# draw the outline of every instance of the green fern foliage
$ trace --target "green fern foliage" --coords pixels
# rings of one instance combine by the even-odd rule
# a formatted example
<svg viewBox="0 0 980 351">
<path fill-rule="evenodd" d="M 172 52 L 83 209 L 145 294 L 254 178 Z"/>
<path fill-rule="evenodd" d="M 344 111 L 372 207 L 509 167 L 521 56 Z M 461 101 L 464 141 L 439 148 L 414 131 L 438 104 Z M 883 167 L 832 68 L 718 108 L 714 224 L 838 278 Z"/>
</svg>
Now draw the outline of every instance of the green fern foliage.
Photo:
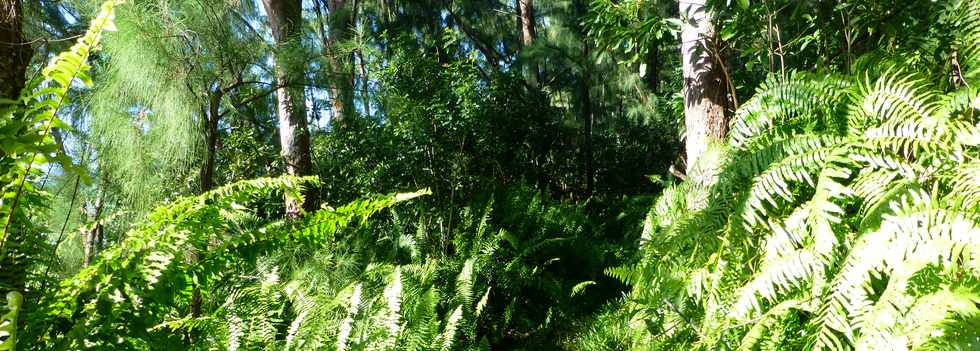
<svg viewBox="0 0 980 351">
<path fill-rule="evenodd" d="M 794 73 L 769 79 L 736 113 L 727 145 L 714 150 L 721 161 L 713 184 L 685 183 L 668 188 L 650 212 L 644 232 L 644 256 L 636 266 L 608 269 L 606 273 L 634 287 L 620 312 L 642 323 L 633 323 L 619 345 L 673 348 L 683 344 L 696 349 L 785 349 L 844 350 L 963 349 L 977 346 L 980 336 L 975 328 L 980 296 L 976 283 L 980 277 L 980 197 L 978 111 L 975 69 L 980 61 L 974 58 L 976 29 L 980 23 L 976 2 L 949 3 L 948 16 L 956 16 L 959 31 L 944 52 L 957 54 L 961 83 L 948 85 L 931 72 L 916 70 L 887 61 L 871 68 L 880 73 L 851 76 Z"/>
<path fill-rule="evenodd" d="M 228 281 L 228 273 L 252 265 L 255 255 L 292 242 L 314 245 L 325 245 L 336 231 L 398 202 L 409 200 L 425 192 L 369 197 L 338 208 L 325 208 L 310 214 L 302 220 L 285 223 L 280 220 L 264 219 L 254 206 L 284 192 L 298 196 L 306 185 L 313 181 L 309 178 L 281 177 L 237 182 L 198 196 L 183 198 L 153 211 L 144 222 L 131 229 L 120 244 L 101 253 L 96 261 L 73 277 L 62 282 L 55 293 L 46 297 L 33 318 L 32 336 L 38 345 L 73 349 L 99 346 L 106 347 L 143 348 L 149 345 L 177 345 L 185 337 L 172 331 L 184 330 L 190 333 L 208 326 L 208 319 L 186 317 L 193 287 L 198 286 L 208 299 L 218 298 L 220 282 Z M 265 296 L 278 281 L 276 273 L 268 270 L 257 278 L 259 285 L 225 298 L 230 304 L 221 308 L 227 311 L 230 322 L 252 311 L 262 300 L 240 305 L 243 296 Z M 271 325 L 249 325 L 247 329 L 233 323 L 229 327 L 229 345 L 245 341 L 233 336 L 242 333 L 252 339 L 275 331 Z M 193 265 L 187 254 L 191 249 L 202 253 Z"/>
<path fill-rule="evenodd" d="M 41 227 L 32 221 L 31 215 L 43 209 L 47 194 L 35 185 L 42 176 L 41 167 L 58 165 L 64 171 L 75 171 L 74 166 L 53 138 L 53 129 L 70 129 L 59 117 L 59 109 L 68 103 L 69 91 L 78 83 L 86 87 L 91 85 L 89 58 L 98 48 L 104 32 L 116 30 L 113 23 L 115 6 L 122 4 L 122 0 L 112 0 L 105 2 L 85 33 L 69 49 L 54 56 L 39 77 L 29 82 L 15 101 L 0 101 L 0 195 L 0 289 L 8 298 L 0 324 L 0 350 L 15 350 L 18 344 L 27 344 L 20 341 L 18 328 L 25 323 L 17 318 L 23 314 L 25 295 L 33 299 L 37 292 L 28 282 L 34 268 L 42 265 L 49 246 L 42 234 Z"/>
<path fill-rule="evenodd" d="M 52 136 L 52 129 L 69 129 L 68 125 L 59 118 L 59 109 L 66 104 L 69 91 L 77 81 L 84 86 L 91 86 L 92 81 L 88 74 L 90 67 L 87 62 L 91 54 L 97 50 L 104 32 L 114 30 L 114 8 L 123 1 L 113 0 L 104 3 L 99 13 L 83 36 L 67 50 L 54 57 L 38 78 L 29 82 L 16 101 L 0 101 L 0 179 L 0 222 L 3 226 L 0 235 L 0 269 L 4 272 L 0 284 L 0 290 L 13 289 L 24 290 L 23 273 L 30 260 L 31 250 L 27 247 L 29 242 L 34 241 L 30 236 L 37 235 L 37 230 L 29 222 L 27 214 L 38 209 L 44 195 L 41 190 L 35 188 L 34 182 L 41 177 L 41 167 L 53 162 L 68 170 L 74 169 L 72 163 L 59 149 Z"/>
</svg>

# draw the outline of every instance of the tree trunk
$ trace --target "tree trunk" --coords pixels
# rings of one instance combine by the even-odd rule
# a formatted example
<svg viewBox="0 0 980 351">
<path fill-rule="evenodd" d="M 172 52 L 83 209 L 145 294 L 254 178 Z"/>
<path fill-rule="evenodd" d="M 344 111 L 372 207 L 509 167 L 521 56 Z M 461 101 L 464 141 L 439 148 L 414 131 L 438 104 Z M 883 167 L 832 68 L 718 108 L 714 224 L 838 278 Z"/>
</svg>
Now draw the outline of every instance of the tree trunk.
<svg viewBox="0 0 980 351">
<path fill-rule="evenodd" d="M 585 184 L 585 199 L 593 195 L 595 172 L 594 167 L 593 142 L 594 117 L 595 113 L 591 93 L 591 76 L 594 69 L 594 62 L 591 57 L 591 44 L 584 39 L 581 43 L 581 52 L 578 63 L 580 66 L 577 75 L 578 105 L 582 120 L 583 126 L 582 136 L 583 140 L 582 156 L 582 162 Z M 573 1 L 574 17 L 581 18 L 587 14 L 588 8 L 588 2 L 584 0 Z M 580 23 L 576 28 L 576 32 L 584 38 L 586 34 L 585 30 Z"/>
<path fill-rule="evenodd" d="M 364 115 L 369 118 L 371 117 L 370 97 L 368 89 L 369 81 L 369 77 L 365 58 L 366 56 L 361 48 L 357 48 L 352 54 L 352 60 L 356 59 L 359 69 L 361 96 L 364 111 Z M 351 18 L 352 26 L 356 26 L 358 22 L 358 15 L 362 1 L 354 0 L 353 8 L 354 8 Z M 352 93 L 352 101 L 353 99 L 353 91 Z"/>
<path fill-rule="evenodd" d="M 19 95 L 25 84 L 26 76 L 26 70 L 33 52 L 32 47 L 24 41 L 22 29 L 22 11 L 21 0 L 0 0 L 0 69 L 0 98 L 15 100 Z"/>
<path fill-rule="evenodd" d="M 205 142 L 205 156 L 204 163 L 201 169 L 200 182 L 201 193 L 207 192 L 213 189 L 214 185 L 214 176 L 218 138 L 218 126 L 220 117 L 219 110 L 221 95 L 221 91 L 217 91 L 209 93 L 208 105 L 206 111 L 203 111 Z"/>
<path fill-rule="evenodd" d="M 220 86 L 217 90 L 209 92 L 207 106 L 202 108 L 201 115 L 205 139 L 205 159 L 200 171 L 200 192 L 203 194 L 213 189 L 214 185 L 214 177 L 218 139 L 218 126 L 220 118 L 220 102 L 223 94 L 223 90 Z M 195 283 L 192 288 L 192 298 L 190 304 L 190 314 L 195 318 L 201 316 L 203 300 L 199 286 Z M 199 260 L 199 255 L 198 251 L 192 249 L 188 254 L 188 260 L 193 264 Z"/>
<path fill-rule="evenodd" d="M 353 23 L 353 11 L 348 4 L 348 0 L 326 0 L 328 12 L 329 35 L 322 34 L 323 53 L 329 63 L 329 87 L 331 98 L 332 114 L 332 122 L 336 125 L 343 125 L 353 114 L 353 71 L 350 65 L 346 64 L 338 47 L 340 43 L 350 38 L 351 30 Z"/>
<path fill-rule="evenodd" d="M 595 173 L 594 169 L 593 140 L 594 114 L 590 92 L 590 83 L 591 75 L 589 71 L 591 67 L 585 67 L 583 72 L 579 79 L 579 91 L 580 107 L 584 125 L 583 137 L 584 139 L 583 156 L 584 162 L 584 176 L 586 185 L 585 194 L 586 198 L 592 195 L 594 190 L 594 177 Z M 587 43 L 583 43 L 583 57 L 589 57 L 589 48 Z"/>
<path fill-rule="evenodd" d="M 295 176 L 303 176 L 312 174 L 312 165 L 310 139 L 305 110 L 303 90 L 289 85 L 302 81 L 303 76 L 288 66 L 281 57 L 277 57 L 275 70 L 276 80 L 280 86 L 277 91 L 277 112 L 279 117 L 281 153 L 286 165 L 286 173 Z M 298 36 L 302 23 L 300 0 L 262 0 L 267 13 L 274 38 L 279 49 L 299 39 Z M 300 204 L 294 199 L 287 196 L 286 201 L 287 218 L 295 218 L 299 216 L 301 206 L 312 211 L 315 201 L 313 193 L 308 192 L 305 204 Z"/>
<path fill-rule="evenodd" d="M 519 12 L 521 27 L 521 40 L 522 46 L 525 50 L 532 45 L 535 39 L 535 22 L 533 0 L 518 0 L 519 6 Z M 527 79 L 532 86 L 536 86 L 540 80 L 538 66 L 536 60 L 525 55 L 525 59 L 527 62 L 526 71 Z"/>
<path fill-rule="evenodd" d="M 369 86 L 370 79 L 365 60 L 365 56 L 362 50 L 358 50 L 356 53 L 359 66 L 361 82 L 361 93 L 362 103 L 364 107 L 364 113 L 366 117 L 371 118 L 371 112 Z"/>
<path fill-rule="evenodd" d="M 83 266 L 87 266 L 91 263 L 93 258 L 105 247 L 105 242 L 104 229 L 101 223 L 99 222 L 103 211 L 105 192 L 105 182 L 103 179 L 103 184 L 98 198 L 95 203 L 93 212 L 89 214 L 89 220 L 94 226 L 85 233 Z"/>
<path fill-rule="evenodd" d="M 583 98 L 582 104 L 585 127 L 585 136 L 584 151 L 585 165 L 586 197 L 592 196 L 594 189 L 594 180 L 595 176 L 593 146 L 594 114 L 588 85 L 589 83 L 589 77 L 587 76 L 581 81 Z"/>
<path fill-rule="evenodd" d="M 644 74 L 644 80 L 648 89 L 654 93 L 659 93 L 659 65 L 660 67 L 659 58 L 659 48 L 658 43 L 652 43 L 652 45 L 648 50 L 646 57 L 646 66 Z"/>
<path fill-rule="evenodd" d="M 710 140 L 724 138 L 727 132 L 728 122 L 725 115 L 725 104 L 726 91 L 721 70 L 722 63 L 715 59 L 720 55 L 714 55 L 716 35 L 708 10 L 704 5 L 706 0 L 688 0 L 680 2 L 680 15 L 684 21 L 681 32 L 681 40 L 684 106 L 686 137 L 687 169 L 689 174 L 699 157 L 706 151 Z"/>
</svg>

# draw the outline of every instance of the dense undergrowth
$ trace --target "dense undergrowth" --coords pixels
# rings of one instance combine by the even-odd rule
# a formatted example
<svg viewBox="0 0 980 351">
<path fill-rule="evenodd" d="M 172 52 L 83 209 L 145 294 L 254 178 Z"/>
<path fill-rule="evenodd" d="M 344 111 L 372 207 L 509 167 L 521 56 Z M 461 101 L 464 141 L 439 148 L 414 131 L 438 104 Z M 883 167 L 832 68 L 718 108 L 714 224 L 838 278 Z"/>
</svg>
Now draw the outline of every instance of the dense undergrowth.
<svg viewBox="0 0 980 351">
<path fill-rule="evenodd" d="M 711 157 L 700 162 L 691 180 L 668 187 L 651 210 L 645 222 L 641 257 L 637 263 L 608 269 L 608 273 L 633 286 L 630 294 L 599 317 L 600 323 L 578 340 L 581 349 L 800 349 L 831 350 L 976 349 L 980 343 L 980 279 L 980 213 L 978 209 L 977 157 L 980 153 L 980 94 L 976 88 L 980 61 L 980 10 L 975 2 L 953 2 L 939 17 L 957 24 L 948 35 L 956 39 L 946 42 L 970 62 L 951 82 L 947 70 L 927 56 L 914 66 L 897 58 L 915 57 L 913 51 L 936 43 L 935 32 L 911 39 L 908 47 L 897 47 L 895 57 L 878 53 L 863 58 L 861 74 L 797 73 L 771 78 L 737 111 L 727 140 L 715 147 Z"/>
<path fill-rule="evenodd" d="M 60 247 L 67 219 L 55 241 L 31 215 L 52 208 L 39 166 L 56 164 L 65 173 L 77 167 L 61 155 L 49 129 L 67 127 L 57 116 L 75 82 L 90 84 L 88 61 L 105 31 L 114 31 L 114 1 L 109 1 L 77 44 L 54 60 L 40 78 L 0 111 L 0 164 L 4 169 L 0 218 L 5 220 L 0 249 L 2 276 L 3 290 L 13 290 L 0 321 L 0 349 L 448 350 L 547 349 L 596 350 L 829 350 L 977 349 L 980 345 L 980 4 L 968 1 L 950 1 L 935 17 L 945 31 L 921 33 L 859 57 L 851 74 L 818 71 L 771 74 L 735 112 L 727 140 L 719 140 L 683 179 L 634 184 L 643 174 L 624 163 L 670 163 L 669 159 L 639 161 L 640 156 L 609 157 L 597 166 L 602 184 L 588 186 L 594 193 L 579 199 L 563 160 L 577 154 L 548 143 L 575 133 L 575 129 L 540 117 L 552 112 L 543 95 L 520 89 L 519 76 L 498 76 L 483 84 L 478 67 L 459 62 L 446 64 L 417 53 L 401 51 L 379 79 L 389 88 L 387 120 L 357 122 L 314 136 L 318 177 L 272 177 L 274 152 L 241 128 L 228 135 L 222 186 L 198 195 L 172 197 L 143 214 L 94 221 L 78 230 L 86 233 L 103 224 L 125 228 L 89 262 L 69 268 Z M 297 218 L 287 218 L 283 199 L 301 202 L 310 193 L 325 201 Z M 659 132 L 598 136 L 595 140 L 632 145 Z M 674 151 L 671 141 L 644 150 Z"/>
</svg>

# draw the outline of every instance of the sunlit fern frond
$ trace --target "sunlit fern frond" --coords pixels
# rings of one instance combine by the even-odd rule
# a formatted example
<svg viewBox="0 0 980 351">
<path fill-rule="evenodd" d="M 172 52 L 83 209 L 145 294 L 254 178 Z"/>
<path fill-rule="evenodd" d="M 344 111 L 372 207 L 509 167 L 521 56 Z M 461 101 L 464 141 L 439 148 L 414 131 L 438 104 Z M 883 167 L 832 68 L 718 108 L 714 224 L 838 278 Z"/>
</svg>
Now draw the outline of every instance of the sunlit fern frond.
<svg viewBox="0 0 980 351">
<path fill-rule="evenodd" d="M 976 208 L 980 203 L 980 162 L 976 161 L 964 164 L 957 168 L 955 173 L 951 177 L 951 189 L 947 197 L 951 201 L 956 203 L 964 208 Z"/>
<path fill-rule="evenodd" d="M 778 128 L 789 131 L 802 131 L 810 125 L 817 123 L 836 130 L 840 113 L 839 104 L 846 100 L 847 81 L 831 76 L 815 76 L 808 80 L 809 74 L 795 73 L 784 79 L 774 76 L 762 84 L 756 94 L 739 109 L 731 124 L 729 135 L 729 141 L 732 146 L 740 149 L 746 147 L 750 140 L 773 128 Z"/>
<path fill-rule="evenodd" d="M 891 214 L 885 215 L 880 228 L 874 232 L 863 234 L 854 246 L 839 272 L 833 280 L 819 316 L 815 321 L 819 334 L 814 344 L 817 349 L 838 349 L 843 345 L 850 345 L 857 342 L 858 338 L 876 330 L 876 325 L 893 323 L 910 309 L 914 300 L 903 289 L 912 275 L 933 264 L 945 267 L 956 267 L 961 262 L 975 262 L 980 251 L 980 229 L 972 218 L 974 215 L 942 207 L 925 191 L 912 191 L 891 204 Z M 887 282 L 884 292 L 876 282 L 880 280 Z"/>
<path fill-rule="evenodd" d="M 747 230 L 751 230 L 752 227 L 763 223 L 770 213 L 770 209 L 783 207 L 785 203 L 793 203 L 796 199 L 795 191 L 791 187 L 796 184 L 813 188 L 816 184 L 813 179 L 837 150 L 837 145 L 824 146 L 817 144 L 821 146 L 795 155 L 791 155 L 770 166 L 766 171 L 754 178 L 753 183 L 745 200 L 744 210 L 740 215 L 744 219 Z"/>
<path fill-rule="evenodd" d="M 941 101 L 939 92 L 928 88 L 926 81 L 914 73 L 907 72 L 900 69 L 889 69 L 873 81 L 867 77 L 860 81 L 850 99 L 852 100 L 848 118 L 851 132 L 859 133 L 870 127 L 875 127 L 886 122 L 894 124 L 922 121 L 929 123 L 940 115 L 941 107 Z"/>
</svg>

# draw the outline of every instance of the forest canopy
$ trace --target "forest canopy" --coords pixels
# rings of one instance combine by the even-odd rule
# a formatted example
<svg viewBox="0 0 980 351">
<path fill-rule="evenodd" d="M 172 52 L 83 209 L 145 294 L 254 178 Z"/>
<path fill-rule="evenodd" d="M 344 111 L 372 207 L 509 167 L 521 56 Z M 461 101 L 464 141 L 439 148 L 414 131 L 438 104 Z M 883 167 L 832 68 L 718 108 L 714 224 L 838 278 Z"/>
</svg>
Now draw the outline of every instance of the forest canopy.
<svg viewBox="0 0 980 351">
<path fill-rule="evenodd" d="M 0 346 L 1 350 L 980 350 L 980 2 L 968 0 L 733 0 L 0 0 Z"/>
</svg>

